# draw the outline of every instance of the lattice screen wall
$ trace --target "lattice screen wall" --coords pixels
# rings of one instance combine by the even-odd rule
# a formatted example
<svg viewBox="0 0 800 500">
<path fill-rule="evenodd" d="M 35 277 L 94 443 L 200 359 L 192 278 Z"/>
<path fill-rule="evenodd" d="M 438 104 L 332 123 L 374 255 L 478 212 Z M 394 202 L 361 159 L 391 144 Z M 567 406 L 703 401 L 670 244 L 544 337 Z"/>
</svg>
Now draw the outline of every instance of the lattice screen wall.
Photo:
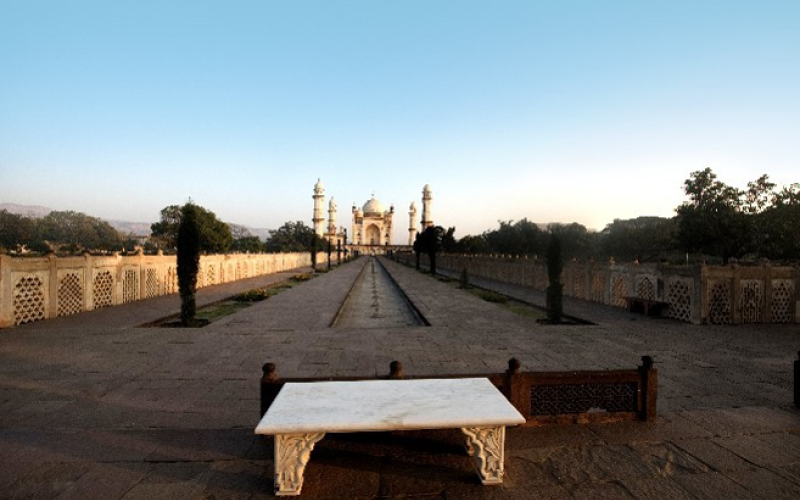
<svg viewBox="0 0 800 500">
<path fill-rule="evenodd" d="M 620 275 L 617 275 L 612 278 L 612 297 L 611 304 L 618 307 L 625 307 L 626 303 L 624 297 L 628 295 L 627 287 L 627 283 L 625 277 Z"/>
<path fill-rule="evenodd" d="M 58 317 L 65 316 L 82 312 L 84 308 L 84 296 L 83 271 L 68 272 L 60 277 L 57 297 L 58 303 Z"/>
<path fill-rule="evenodd" d="M 739 283 L 741 287 L 739 295 L 739 305 L 742 323 L 762 323 L 762 313 L 764 306 L 764 296 L 763 281 L 759 280 L 743 280 Z"/>
<path fill-rule="evenodd" d="M 772 280 L 772 285 L 773 295 L 771 309 L 772 323 L 792 323 L 794 319 L 795 282 L 792 280 L 781 279 L 783 280 Z"/>
<path fill-rule="evenodd" d="M 669 317 L 683 321 L 690 322 L 692 317 L 692 300 L 693 280 L 690 278 L 679 278 L 668 281 L 666 301 L 671 305 L 667 310 L 667 314 Z"/>
<path fill-rule="evenodd" d="M 638 276 L 636 280 L 636 296 L 643 299 L 650 300 L 656 300 L 656 295 L 654 282 L 654 278 L 647 276 Z"/>
<path fill-rule="evenodd" d="M 107 270 L 97 271 L 93 280 L 93 288 L 94 308 L 97 309 L 114 305 L 113 304 L 113 295 L 114 279 L 111 271 Z"/>
<path fill-rule="evenodd" d="M 0 285 L 1 295 L 9 298 L 8 308 L 0 307 L 0 328 L 42 320 L 51 317 L 73 315 L 89 309 L 95 309 L 176 292 L 178 291 L 175 256 L 104 256 L 19 258 L 0 254 Z M 243 278 L 302 267 L 310 265 L 310 255 L 306 253 L 288 254 L 249 254 L 201 257 L 200 285 L 205 286 L 234 280 L 237 274 Z M 318 263 L 324 263 L 327 256 L 321 253 L 318 257 Z"/>
<path fill-rule="evenodd" d="M 732 322 L 732 302 L 731 289 L 729 280 L 709 280 L 709 297 L 708 301 L 709 307 L 709 322 L 713 324 L 728 324 Z"/>
<path fill-rule="evenodd" d="M 123 286 L 123 303 L 128 303 L 139 299 L 139 273 L 137 269 L 124 269 Z"/>
<path fill-rule="evenodd" d="M 13 293 L 14 317 L 15 324 L 18 325 L 40 320 L 45 318 L 46 305 L 45 298 L 45 288 L 43 279 L 35 275 L 27 275 L 19 278 L 16 282 Z"/>
</svg>

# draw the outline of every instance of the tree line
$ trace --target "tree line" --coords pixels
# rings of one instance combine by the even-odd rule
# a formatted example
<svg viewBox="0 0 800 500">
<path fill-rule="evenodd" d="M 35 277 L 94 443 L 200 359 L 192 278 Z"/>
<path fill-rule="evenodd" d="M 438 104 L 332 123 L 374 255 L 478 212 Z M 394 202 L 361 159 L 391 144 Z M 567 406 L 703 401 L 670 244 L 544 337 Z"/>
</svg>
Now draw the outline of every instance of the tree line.
<svg viewBox="0 0 800 500">
<path fill-rule="evenodd" d="M 622 261 L 656 262 L 660 261 L 683 262 L 687 260 L 726 264 L 732 259 L 758 260 L 764 258 L 774 261 L 791 262 L 800 261 L 800 184 L 778 187 L 766 174 L 749 183 L 744 190 L 723 183 L 710 168 L 690 173 L 683 186 L 687 200 L 675 209 L 676 215 L 672 218 L 643 216 L 628 220 L 615 220 L 599 232 L 591 231 L 581 224 L 550 224 L 544 227 L 525 219 L 518 221 L 499 221 L 499 227 L 476 236 L 469 235 L 457 240 L 451 237 L 456 228 L 449 228 L 442 242 L 442 251 L 473 254 L 545 255 L 552 236 L 559 236 L 565 259 L 614 259 Z"/>
<path fill-rule="evenodd" d="M 552 237 L 558 237 L 563 258 L 651 262 L 692 262 L 727 263 L 733 258 L 755 260 L 765 258 L 773 261 L 800 262 L 800 183 L 779 187 L 764 174 L 741 189 L 723 183 L 710 168 L 690 173 L 682 186 L 687 199 L 675 209 L 675 217 L 639 217 L 628 220 L 615 220 L 599 232 L 589 230 L 579 223 L 539 225 L 526 219 L 501 221 L 496 229 L 455 239 L 455 227 L 437 227 L 435 236 L 429 233 L 416 247 L 452 253 L 545 256 Z M 0 214 L 0 250 L 46 252 L 110 251 L 133 248 L 137 243 L 131 236 L 122 234 L 105 221 L 76 212 L 53 212 L 42 218 L 25 217 L 2 210 Z M 271 233 L 265 241 L 251 234 L 245 227 L 223 222 L 210 210 L 193 204 L 200 235 L 200 252 L 207 253 L 247 252 L 304 252 L 315 246 L 320 252 L 325 250 L 312 229 L 301 221 L 288 221 Z M 171 204 L 160 211 L 160 220 L 151 226 L 151 236 L 144 245 L 146 253 L 165 252 L 174 254 L 183 206 Z"/>
</svg>

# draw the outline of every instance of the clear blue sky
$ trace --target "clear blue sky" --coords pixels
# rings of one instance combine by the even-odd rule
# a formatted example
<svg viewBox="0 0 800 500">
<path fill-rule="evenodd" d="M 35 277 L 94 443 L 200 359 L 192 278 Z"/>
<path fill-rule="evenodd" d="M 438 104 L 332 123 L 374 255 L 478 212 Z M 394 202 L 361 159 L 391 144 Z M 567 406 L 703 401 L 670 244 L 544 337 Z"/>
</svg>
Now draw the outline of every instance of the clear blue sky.
<svg viewBox="0 0 800 500">
<path fill-rule="evenodd" d="M 419 201 L 424 183 L 433 186 L 435 222 L 457 228 L 457 238 L 497 227 L 497 221 L 526 218 L 538 222 L 577 222 L 599 230 L 614 219 L 648 215 L 671 216 L 683 199 L 682 183 L 692 171 L 710 167 L 726 182 L 741 188 L 764 172 L 781 185 L 800 181 L 800 0 L 532 1 L 508 2 L 432 1 L 78 1 L 1 0 L 0 5 L 0 202 L 44 205 L 112 219 L 155 221 L 162 207 L 192 199 L 231 222 L 272 229 L 291 219 L 311 223 L 313 185 L 319 177 L 340 207 L 339 224 L 349 224 L 351 203 L 363 204 L 372 195 L 397 209 L 395 238 L 405 240 L 409 202 Z"/>
</svg>

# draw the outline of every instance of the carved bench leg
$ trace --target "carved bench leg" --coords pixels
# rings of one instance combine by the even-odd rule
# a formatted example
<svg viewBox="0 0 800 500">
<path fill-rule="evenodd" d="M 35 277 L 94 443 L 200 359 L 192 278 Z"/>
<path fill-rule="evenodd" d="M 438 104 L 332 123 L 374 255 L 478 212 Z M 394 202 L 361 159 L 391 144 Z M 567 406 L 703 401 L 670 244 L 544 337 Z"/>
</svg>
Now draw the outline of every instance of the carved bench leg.
<svg viewBox="0 0 800 500">
<path fill-rule="evenodd" d="M 294 496 L 300 494 L 304 479 L 303 474 L 315 444 L 324 437 L 325 433 L 313 433 L 311 434 L 287 434 L 274 436 L 275 486 L 275 494 L 279 496 Z"/>
<path fill-rule="evenodd" d="M 476 468 L 483 485 L 498 484 L 503 483 L 504 469 L 504 452 L 505 426 L 499 427 L 475 428 L 461 428 L 462 432 L 467 436 L 469 453 L 474 459 Z"/>
</svg>

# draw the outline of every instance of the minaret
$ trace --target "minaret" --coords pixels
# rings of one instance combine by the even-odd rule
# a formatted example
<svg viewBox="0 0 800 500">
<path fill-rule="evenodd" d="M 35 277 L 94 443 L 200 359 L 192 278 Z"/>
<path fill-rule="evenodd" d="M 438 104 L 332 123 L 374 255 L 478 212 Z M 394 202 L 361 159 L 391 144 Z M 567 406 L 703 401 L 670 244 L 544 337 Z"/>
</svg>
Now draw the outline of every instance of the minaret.
<svg viewBox="0 0 800 500">
<path fill-rule="evenodd" d="M 328 213 L 329 214 L 328 221 L 328 233 L 331 238 L 334 238 L 336 234 L 336 222 L 337 206 L 333 197 L 330 199 Z"/>
<path fill-rule="evenodd" d="M 408 245 L 413 246 L 416 235 L 416 216 L 417 210 L 413 200 L 409 208 L 409 229 L 408 227 L 409 235 L 409 241 Z"/>
<path fill-rule="evenodd" d="M 423 189 L 422 194 L 422 205 L 423 203 L 422 211 L 422 215 L 421 226 L 423 230 L 434 225 L 431 212 L 432 192 L 429 184 L 426 184 Z"/>
<path fill-rule="evenodd" d="M 324 233 L 324 219 L 323 215 L 324 195 L 324 188 L 319 178 L 314 187 L 314 194 L 312 197 L 314 200 L 314 211 L 312 220 L 313 224 L 313 228 L 318 237 L 322 237 Z"/>
</svg>

